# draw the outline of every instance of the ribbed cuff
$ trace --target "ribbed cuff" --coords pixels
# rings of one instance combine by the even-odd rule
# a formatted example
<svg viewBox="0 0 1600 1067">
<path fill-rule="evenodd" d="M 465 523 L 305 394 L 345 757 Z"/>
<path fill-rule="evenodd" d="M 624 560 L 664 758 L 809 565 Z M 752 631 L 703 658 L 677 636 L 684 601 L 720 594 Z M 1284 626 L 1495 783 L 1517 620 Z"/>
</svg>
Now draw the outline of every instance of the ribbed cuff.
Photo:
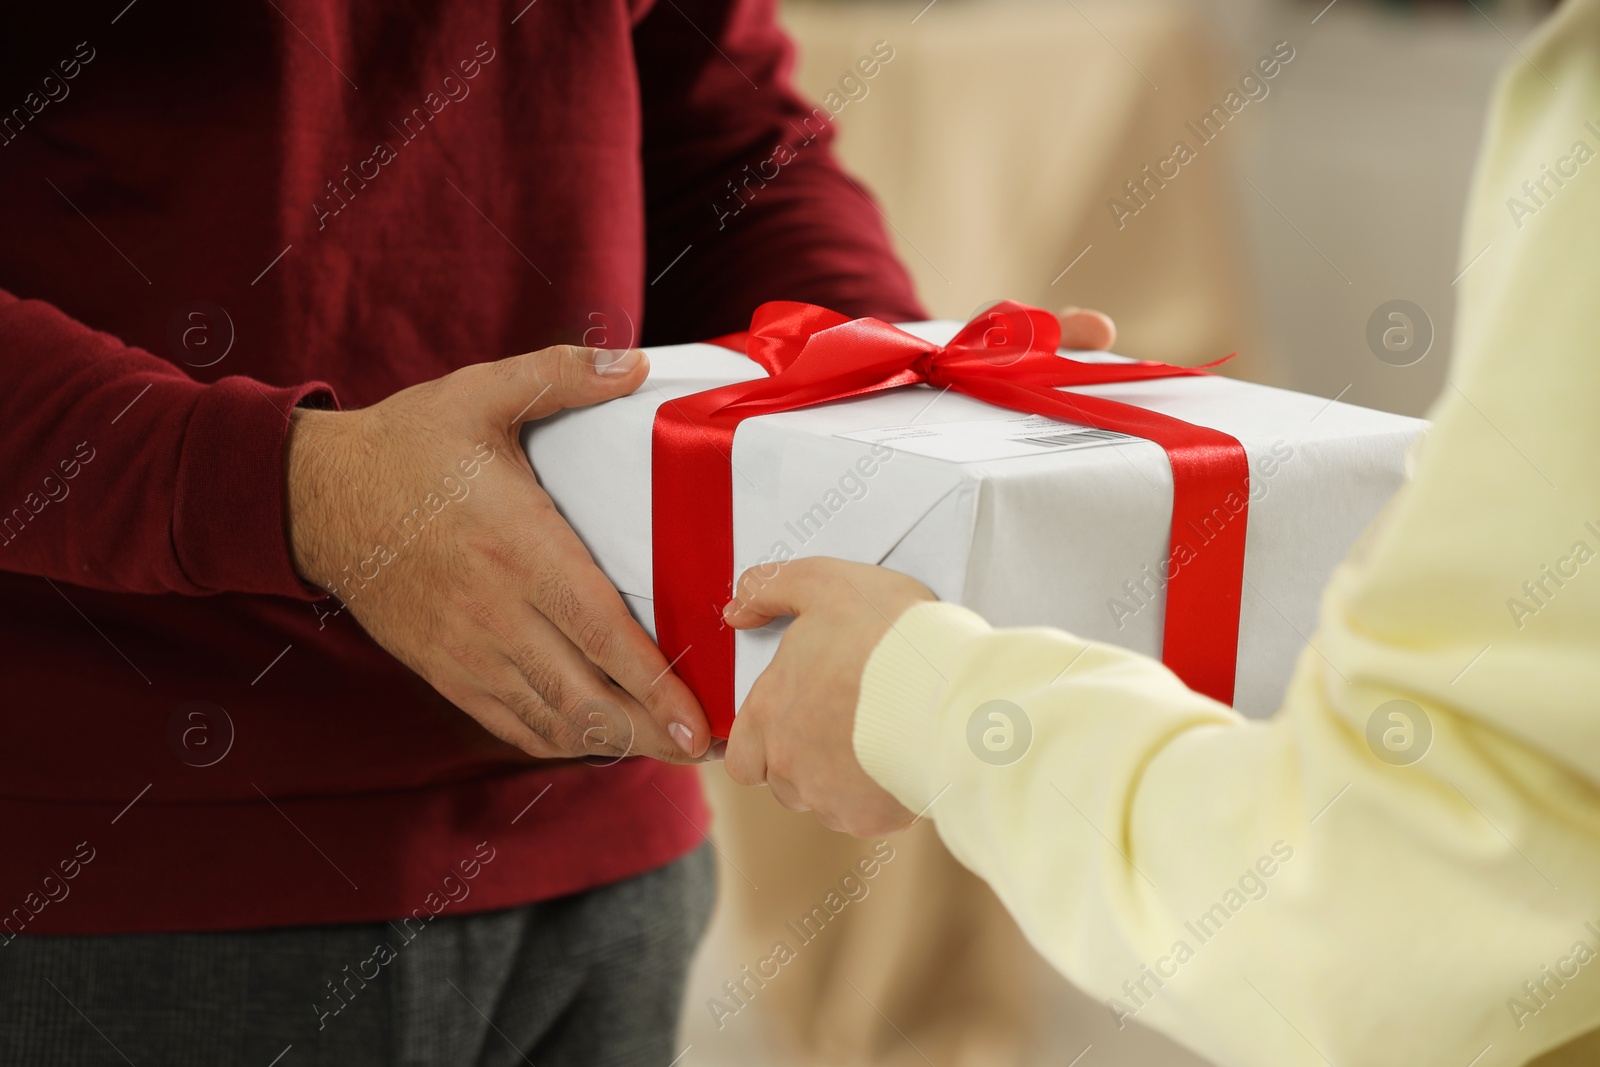
<svg viewBox="0 0 1600 1067">
<path fill-rule="evenodd" d="M 862 676 L 853 736 L 855 755 L 868 774 L 911 811 L 922 812 L 937 796 L 938 709 L 951 673 L 963 659 L 963 647 L 992 630 L 976 613 L 956 605 L 928 601 L 902 613 L 872 652 Z"/>
<path fill-rule="evenodd" d="M 285 449 L 289 411 L 305 400 L 324 407 L 335 403 L 331 389 L 320 381 L 289 387 L 269 387 L 244 377 L 228 377 L 208 386 L 191 413 L 184 439 L 173 517 L 173 548 L 186 577 L 195 585 L 211 591 L 268 594 L 311 600 L 326 594 L 304 583 L 294 568 L 288 542 L 285 508 Z"/>
</svg>

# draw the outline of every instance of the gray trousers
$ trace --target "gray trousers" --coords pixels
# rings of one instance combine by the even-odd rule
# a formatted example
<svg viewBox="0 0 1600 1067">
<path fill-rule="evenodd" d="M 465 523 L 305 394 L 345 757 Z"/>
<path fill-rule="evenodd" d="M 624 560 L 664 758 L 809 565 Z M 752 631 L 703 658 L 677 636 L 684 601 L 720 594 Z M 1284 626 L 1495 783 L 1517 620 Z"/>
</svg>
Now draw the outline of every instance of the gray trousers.
<svg viewBox="0 0 1600 1067">
<path fill-rule="evenodd" d="M 633 879 L 551 901 L 495 912 L 439 916 L 407 937 L 395 924 L 377 923 L 221 933 L 19 937 L 0 948 L 0 1065 L 7 1067 L 154 1067 L 312 1067 L 495 1067 L 605 1064 L 668 1067 L 678 1054 L 675 1034 L 689 959 L 708 922 L 715 891 L 715 866 L 707 845 L 683 859 Z"/>
</svg>

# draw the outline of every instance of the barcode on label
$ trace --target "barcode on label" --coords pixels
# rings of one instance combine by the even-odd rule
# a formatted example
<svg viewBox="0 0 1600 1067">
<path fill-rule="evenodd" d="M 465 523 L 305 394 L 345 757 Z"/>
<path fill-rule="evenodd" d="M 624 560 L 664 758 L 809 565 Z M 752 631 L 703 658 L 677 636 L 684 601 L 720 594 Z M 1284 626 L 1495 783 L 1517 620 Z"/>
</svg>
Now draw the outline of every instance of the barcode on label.
<svg viewBox="0 0 1600 1067">
<path fill-rule="evenodd" d="M 1031 444 L 1046 448 L 1082 446 L 1097 442 L 1109 442 L 1131 440 L 1129 436 L 1118 432 L 1100 429 L 1086 429 L 1064 432 L 1046 436 L 1017 438 L 1018 442 Z"/>
</svg>

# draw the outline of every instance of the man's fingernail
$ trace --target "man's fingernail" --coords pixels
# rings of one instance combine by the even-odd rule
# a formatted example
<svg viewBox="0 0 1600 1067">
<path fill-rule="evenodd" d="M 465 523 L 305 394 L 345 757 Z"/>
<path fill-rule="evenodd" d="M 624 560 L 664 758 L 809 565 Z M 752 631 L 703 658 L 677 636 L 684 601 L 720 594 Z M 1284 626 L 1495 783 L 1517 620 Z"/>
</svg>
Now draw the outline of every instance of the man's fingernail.
<svg viewBox="0 0 1600 1067">
<path fill-rule="evenodd" d="M 739 602 L 736 598 L 728 602 L 724 607 L 722 611 L 724 618 L 728 618 L 736 614 L 739 608 Z"/>
<path fill-rule="evenodd" d="M 681 750 L 687 755 L 693 755 L 693 736 L 689 728 L 680 723 L 674 722 L 668 726 L 668 732 Z"/>
<path fill-rule="evenodd" d="M 602 376 L 621 376 L 630 372 L 638 365 L 643 353 L 637 349 L 619 350 L 595 349 L 594 356 L 596 373 Z"/>
</svg>

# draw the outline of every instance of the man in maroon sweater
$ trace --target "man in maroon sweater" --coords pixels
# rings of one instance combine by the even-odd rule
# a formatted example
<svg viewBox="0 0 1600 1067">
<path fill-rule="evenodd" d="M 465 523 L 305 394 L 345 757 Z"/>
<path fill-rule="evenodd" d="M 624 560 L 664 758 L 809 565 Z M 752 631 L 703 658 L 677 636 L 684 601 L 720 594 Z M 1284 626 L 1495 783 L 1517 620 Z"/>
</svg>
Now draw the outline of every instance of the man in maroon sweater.
<svg viewBox="0 0 1600 1067">
<path fill-rule="evenodd" d="M 318 0 L 218 5 L 113 1 L 56 11 L 39 4 L 0 16 L 0 441 L 0 653 L 7 693 L 0 721 L 0 1062 L 261 1063 L 418 1063 L 667 1063 L 686 960 L 710 910 L 705 808 L 691 767 L 711 743 L 703 714 L 539 489 L 516 443 L 520 422 L 632 391 L 647 373 L 632 345 L 695 340 L 740 328 L 761 300 L 790 297 L 898 321 L 922 316 L 870 199 L 836 168 L 812 111 L 787 88 L 790 51 L 767 0 L 514 0 L 510 5 Z M 771 181 L 746 180 L 783 143 L 793 157 Z"/>
</svg>

